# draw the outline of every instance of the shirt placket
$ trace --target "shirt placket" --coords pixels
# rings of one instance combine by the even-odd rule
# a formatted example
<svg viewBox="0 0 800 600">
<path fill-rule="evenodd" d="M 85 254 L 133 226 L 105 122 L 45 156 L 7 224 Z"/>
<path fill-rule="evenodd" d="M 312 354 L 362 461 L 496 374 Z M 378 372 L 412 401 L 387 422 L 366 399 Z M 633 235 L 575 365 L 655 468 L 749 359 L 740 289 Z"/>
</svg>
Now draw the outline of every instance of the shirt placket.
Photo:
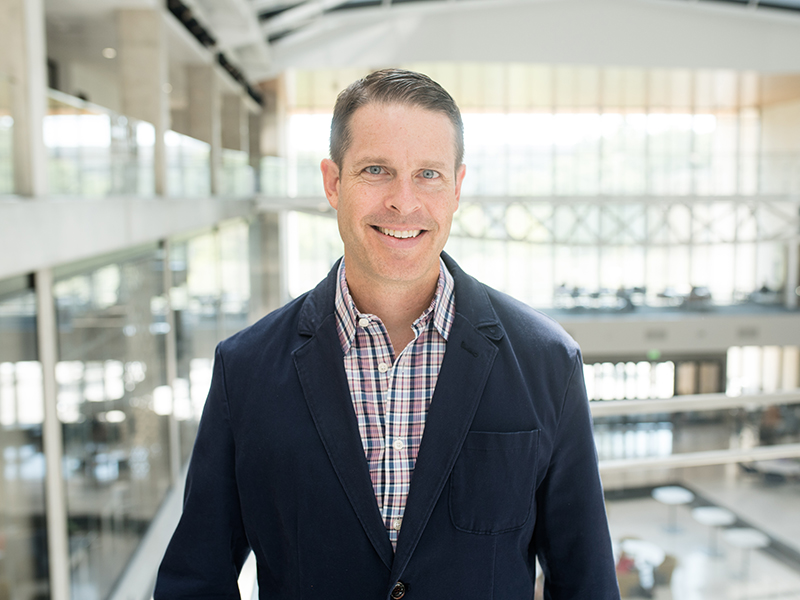
<svg viewBox="0 0 800 600">
<path fill-rule="evenodd" d="M 406 354 L 401 354 L 389 374 L 386 408 L 385 472 L 386 486 L 384 520 L 392 542 L 396 542 L 401 522 L 401 499 L 404 495 L 404 484 L 407 477 L 406 471 L 407 465 L 407 446 L 406 425 L 407 417 L 405 391 L 402 381 L 403 364 L 406 359 Z"/>
<path fill-rule="evenodd" d="M 385 458 L 384 440 L 385 436 L 385 401 L 387 379 L 381 371 L 379 364 L 387 362 L 388 353 L 382 346 L 383 336 L 379 325 L 362 315 L 359 319 L 356 343 L 357 361 L 360 385 L 358 420 L 363 444 L 375 493 L 378 500 L 382 500 L 383 493 L 386 483 L 382 466 Z"/>
<path fill-rule="evenodd" d="M 385 450 L 385 466 L 386 496 L 383 504 L 386 508 L 383 515 L 385 524 L 391 541 L 395 545 L 401 528 L 405 504 L 409 489 L 411 476 L 411 445 L 410 427 L 415 407 L 411 381 L 411 367 L 416 356 L 418 339 L 425 323 L 414 323 L 415 338 L 401 353 L 397 358 L 392 369 L 388 372 L 386 412 L 386 426 L 387 436 Z"/>
<path fill-rule="evenodd" d="M 372 393 L 365 394 L 365 417 L 373 434 L 368 455 L 368 462 L 375 492 L 383 519 L 388 509 L 387 492 L 391 485 L 386 468 L 388 454 L 385 442 L 388 425 L 386 408 L 392 369 L 392 361 L 391 350 L 387 341 L 388 337 L 382 324 L 364 315 L 359 315 L 358 325 L 363 328 L 365 356 L 361 364 L 362 373 L 368 373 L 372 383 Z"/>
</svg>

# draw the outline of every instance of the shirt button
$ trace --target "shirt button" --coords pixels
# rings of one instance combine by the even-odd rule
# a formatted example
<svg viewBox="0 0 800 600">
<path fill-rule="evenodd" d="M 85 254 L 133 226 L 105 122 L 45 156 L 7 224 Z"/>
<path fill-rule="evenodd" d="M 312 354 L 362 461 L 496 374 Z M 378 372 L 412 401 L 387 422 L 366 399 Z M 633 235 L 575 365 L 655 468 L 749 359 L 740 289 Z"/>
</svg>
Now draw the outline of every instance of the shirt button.
<svg viewBox="0 0 800 600">
<path fill-rule="evenodd" d="M 401 530 L 402 520 L 401 518 L 398 518 L 394 520 L 393 525 L 393 529 L 397 531 Z"/>
<path fill-rule="evenodd" d="M 406 590 L 406 585 L 402 582 L 398 581 L 394 587 L 391 592 L 391 598 L 394 600 L 398 600 L 404 597 Z"/>
<path fill-rule="evenodd" d="M 389 369 L 389 365 L 385 363 L 379 363 L 378 368 L 379 372 L 382 373 L 386 373 Z"/>
<path fill-rule="evenodd" d="M 369 325 L 369 321 L 367 318 L 363 318 L 363 317 L 359 319 L 358 324 L 360 327 L 365 328 Z"/>
<path fill-rule="evenodd" d="M 396 438 L 392 444 L 394 449 L 399 451 L 403 449 L 404 448 L 404 444 L 402 440 L 398 438 Z"/>
</svg>

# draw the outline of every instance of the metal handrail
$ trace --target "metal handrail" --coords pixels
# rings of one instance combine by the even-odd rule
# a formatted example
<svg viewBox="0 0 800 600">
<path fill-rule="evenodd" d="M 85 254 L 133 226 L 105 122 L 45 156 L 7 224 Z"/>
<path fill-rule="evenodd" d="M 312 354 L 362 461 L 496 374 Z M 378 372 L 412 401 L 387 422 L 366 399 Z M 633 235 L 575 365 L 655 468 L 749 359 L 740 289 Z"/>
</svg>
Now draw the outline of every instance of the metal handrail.
<svg viewBox="0 0 800 600">
<path fill-rule="evenodd" d="M 599 469 L 602 474 L 621 471 L 661 469 L 707 466 L 790 458 L 800 458 L 800 444 L 783 444 L 771 446 L 681 453 L 665 456 L 624 459 L 603 460 L 599 462 Z"/>
<path fill-rule="evenodd" d="M 752 410 L 773 405 L 796 404 L 800 403 L 800 389 L 769 393 L 730 396 L 720 393 L 677 396 L 667 399 L 594 401 L 589 404 L 593 418 L 599 417 L 664 413 L 676 413 L 698 411 L 721 410 L 742 408 Z"/>
</svg>

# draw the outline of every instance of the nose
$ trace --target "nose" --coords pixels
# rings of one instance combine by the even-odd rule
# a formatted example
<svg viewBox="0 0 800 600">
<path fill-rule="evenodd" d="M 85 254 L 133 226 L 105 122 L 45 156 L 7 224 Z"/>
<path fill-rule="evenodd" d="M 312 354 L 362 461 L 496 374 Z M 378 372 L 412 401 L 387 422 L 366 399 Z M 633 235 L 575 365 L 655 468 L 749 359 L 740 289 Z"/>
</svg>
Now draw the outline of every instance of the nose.
<svg viewBox="0 0 800 600">
<path fill-rule="evenodd" d="M 405 178 L 397 178 L 385 200 L 385 207 L 401 215 L 407 215 L 411 214 L 420 208 L 421 204 L 416 192 L 413 181 Z"/>
</svg>

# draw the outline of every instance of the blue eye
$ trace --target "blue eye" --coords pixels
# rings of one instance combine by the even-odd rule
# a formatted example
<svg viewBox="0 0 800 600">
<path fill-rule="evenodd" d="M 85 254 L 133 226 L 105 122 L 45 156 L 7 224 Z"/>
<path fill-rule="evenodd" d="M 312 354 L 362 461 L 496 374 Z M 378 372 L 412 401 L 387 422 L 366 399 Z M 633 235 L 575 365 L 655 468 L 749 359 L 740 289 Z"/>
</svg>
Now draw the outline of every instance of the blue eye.
<svg viewBox="0 0 800 600">
<path fill-rule="evenodd" d="M 438 172 L 430 169 L 427 169 L 422 171 L 422 177 L 427 179 L 431 179 L 435 178 L 439 176 Z"/>
<path fill-rule="evenodd" d="M 366 168 L 366 170 L 369 174 L 378 175 L 382 173 L 382 168 L 378 166 L 370 166 Z"/>
</svg>

